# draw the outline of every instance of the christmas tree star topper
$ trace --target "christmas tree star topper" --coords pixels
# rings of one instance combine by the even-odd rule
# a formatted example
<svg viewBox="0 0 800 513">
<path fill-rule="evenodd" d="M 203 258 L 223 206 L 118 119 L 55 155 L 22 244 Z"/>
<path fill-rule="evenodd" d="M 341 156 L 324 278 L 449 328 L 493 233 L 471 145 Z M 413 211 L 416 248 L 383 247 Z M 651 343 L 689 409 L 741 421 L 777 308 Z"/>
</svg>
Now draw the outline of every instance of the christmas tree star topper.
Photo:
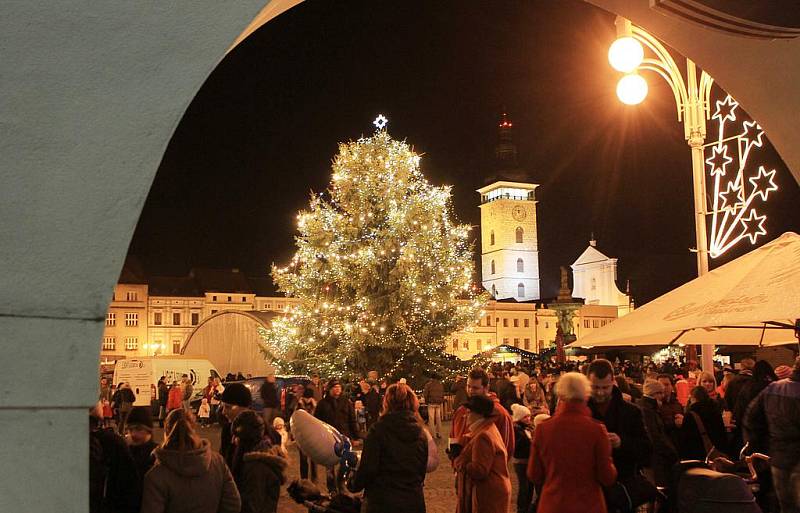
<svg viewBox="0 0 800 513">
<path fill-rule="evenodd" d="M 388 123 L 388 119 L 381 114 L 379 114 L 375 119 L 373 123 L 377 129 L 378 130 L 383 130 L 387 124 Z"/>
</svg>

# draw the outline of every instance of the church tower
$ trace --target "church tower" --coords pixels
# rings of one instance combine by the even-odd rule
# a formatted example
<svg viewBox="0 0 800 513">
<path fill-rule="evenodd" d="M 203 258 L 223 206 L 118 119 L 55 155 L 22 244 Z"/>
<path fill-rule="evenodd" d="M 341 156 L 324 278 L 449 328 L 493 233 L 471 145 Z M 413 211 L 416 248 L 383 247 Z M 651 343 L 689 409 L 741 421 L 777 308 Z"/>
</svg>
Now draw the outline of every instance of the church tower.
<svg viewBox="0 0 800 513">
<path fill-rule="evenodd" d="M 529 183 L 521 178 L 525 175 L 517 166 L 517 150 L 512 138 L 512 123 L 504 113 L 498 127 L 499 141 L 496 147 L 497 174 L 494 180 L 477 191 L 481 196 L 481 241 L 482 283 L 495 299 L 513 298 L 519 301 L 540 299 L 540 290 L 536 202 L 534 192 L 538 184 Z"/>
</svg>

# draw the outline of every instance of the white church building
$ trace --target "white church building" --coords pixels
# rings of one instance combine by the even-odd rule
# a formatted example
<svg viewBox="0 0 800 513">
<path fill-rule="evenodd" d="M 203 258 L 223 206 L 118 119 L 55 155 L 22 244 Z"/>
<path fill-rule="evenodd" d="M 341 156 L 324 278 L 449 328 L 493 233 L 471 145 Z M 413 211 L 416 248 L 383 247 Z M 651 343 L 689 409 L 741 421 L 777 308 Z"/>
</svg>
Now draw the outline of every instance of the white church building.
<svg viewBox="0 0 800 513">
<path fill-rule="evenodd" d="M 629 295 L 620 291 L 617 285 L 617 259 L 608 257 L 597 249 L 595 240 L 591 240 L 589 245 L 571 266 L 573 277 L 573 289 L 572 296 L 576 298 L 583 298 L 586 305 L 599 305 L 616 306 L 620 317 L 630 312 L 633 308 L 632 300 Z"/>
</svg>

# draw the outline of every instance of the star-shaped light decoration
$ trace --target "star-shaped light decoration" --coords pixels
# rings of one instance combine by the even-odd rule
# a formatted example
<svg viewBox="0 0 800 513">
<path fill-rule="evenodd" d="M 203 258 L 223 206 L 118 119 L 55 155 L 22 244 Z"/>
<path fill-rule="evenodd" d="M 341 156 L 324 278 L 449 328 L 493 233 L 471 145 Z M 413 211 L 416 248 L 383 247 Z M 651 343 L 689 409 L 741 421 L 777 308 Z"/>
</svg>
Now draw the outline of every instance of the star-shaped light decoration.
<svg viewBox="0 0 800 513">
<path fill-rule="evenodd" d="M 716 110 L 711 119 L 719 119 L 722 124 L 727 120 L 735 121 L 736 117 L 734 110 L 738 107 L 738 103 L 729 94 L 724 100 L 716 102 Z"/>
<path fill-rule="evenodd" d="M 766 171 L 765 166 L 759 166 L 757 175 L 748 179 L 753 186 L 753 196 L 757 195 L 761 196 L 762 200 L 766 201 L 769 193 L 770 192 L 778 190 L 777 186 L 774 182 L 775 170 Z"/>
<path fill-rule="evenodd" d="M 735 185 L 734 181 L 729 181 L 726 189 L 724 192 L 720 192 L 719 195 L 721 201 L 720 210 L 726 210 L 724 209 L 735 210 L 739 205 L 738 204 L 740 200 L 740 189 Z"/>
<path fill-rule="evenodd" d="M 705 163 L 710 166 L 709 174 L 713 176 L 719 175 L 723 177 L 726 173 L 725 167 L 733 161 L 733 158 L 727 155 L 727 145 L 716 145 L 712 147 L 712 156 L 705 160 Z"/>
<path fill-rule="evenodd" d="M 741 219 L 740 223 L 742 224 L 744 230 L 743 237 L 749 237 L 751 244 L 755 244 L 758 236 L 762 235 L 766 235 L 767 231 L 763 226 L 767 216 L 758 216 L 753 208 L 751 209 L 748 216 Z"/>
<path fill-rule="evenodd" d="M 379 114 L 375 119 L 373 123 L 376 126 L 377 130 L 383 130 L 388 122 L 387 118 L 381 114 Z"/>
<path fill-rule="evenodd" d="M 762 140 L 764 133 L 760 126 L 755 121 L 743 122 L 744 131 L 740 137 L 744 141 L 746 145 L 750 145 L 758 147 L 762 147 L 763 143 Z"/>
</svg>

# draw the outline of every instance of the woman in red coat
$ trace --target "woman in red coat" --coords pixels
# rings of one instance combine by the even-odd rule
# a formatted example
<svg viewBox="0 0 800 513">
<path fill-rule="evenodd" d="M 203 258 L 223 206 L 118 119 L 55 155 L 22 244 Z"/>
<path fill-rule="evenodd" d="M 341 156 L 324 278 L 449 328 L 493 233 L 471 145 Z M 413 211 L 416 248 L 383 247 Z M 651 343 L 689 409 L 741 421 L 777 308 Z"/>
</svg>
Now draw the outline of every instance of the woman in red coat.
<svg viewBox="0 0 800 513">
<path fill-rule="evenodd" d="M 494 421 L 495 409 L 494 400 L 484 396 L 472 396 L 464 405 L 470 412 L 467 419 L 468 431 L 459 442 L 463 448 L 454 462 L 456 473 L 458 499 L 456 513 L 508 513 L 510 507 L 511 485 L 507 461 L 506 445 Z"/>
<path fill-rule="evenodd" d="M 167 400 L 166 410 L 169 412 L 175 409 L 181 408 L 182 404 L 183 392 L 177 381 L 173 381 L 173 383 L 169 390 Z"/>
<path fill-rule="evenodd" d="M 543 422 L 536 428 L 528 466 L 528 477 L 540 490 L 537 513 L 607 513 L 602 487 L 612 485 L 618 476 L 611 457 L 611 447 L 606 429 L 602 423 L 593 419 L 586 402 L 590 389 L 589 381 L 583 374 L 573 372 L 562 375 L 556 386 L 556 392 L 560 400 L 554 417 Z"/>
</svg>

